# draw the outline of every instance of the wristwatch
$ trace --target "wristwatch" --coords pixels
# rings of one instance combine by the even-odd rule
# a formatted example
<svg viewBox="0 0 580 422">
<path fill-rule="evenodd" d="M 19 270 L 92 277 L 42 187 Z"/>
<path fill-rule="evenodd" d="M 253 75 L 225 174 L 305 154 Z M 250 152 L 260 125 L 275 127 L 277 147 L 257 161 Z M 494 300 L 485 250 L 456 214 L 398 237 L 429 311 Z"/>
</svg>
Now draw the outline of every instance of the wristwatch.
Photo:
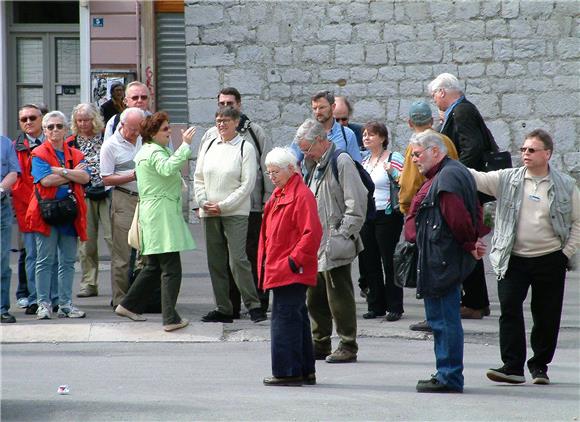
<svg viewBox="0 0 580 422">
<path fill-rule="evenodd" d="M 68 171 L 67 169 L 63 169 L 62 172 L 62 176 L 65 177 L 68 175 Z"/>
</svg>

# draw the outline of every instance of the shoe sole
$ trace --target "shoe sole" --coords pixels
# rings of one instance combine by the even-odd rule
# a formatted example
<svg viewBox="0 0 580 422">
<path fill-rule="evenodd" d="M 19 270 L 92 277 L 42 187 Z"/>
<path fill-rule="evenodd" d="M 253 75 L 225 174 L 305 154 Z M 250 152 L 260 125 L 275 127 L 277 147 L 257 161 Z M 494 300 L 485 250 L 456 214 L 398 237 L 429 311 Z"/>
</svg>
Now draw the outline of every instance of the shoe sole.
<svg viewBox="0 0 580 422">
<path fill-rule="evenodd" d="M 540 385 L 548 385 L 550 384 L 550 380 L 549 379 L 541 378 L 534 378 L 532 382 L 533 384 Z"/>
<path fill-rule="evenodd" d="M 525 383 L 525 377 L 516 375 L 509 375 L 505 374 L 495 371 L 489 371 L 485 374 L 489 379 L 495 382 L 502 382 L 512 384 L 520 384 Z"/>
<path fill-rule="evenodd" d="M 123 310 L 119 309 L 120 304 L 119 306 L 118 304 L 114 312 L 119 316 L 125 317 L 137 322 L 142 322 L 147 320 L 148 319 L 144 317 L 124 309 Z"/>
<path fill-rule="evenodd" d="M 98 293 L 92 294 L 88 294 L 80 293 L 75 296 L 79 298 L 98 297 Z"/>
<path fill-rule="evenodd" d="M 46 315 L 44 316 L 37 316 L 36 319 L 39 320 L 50 320 L 51 318 L 51 316 Z"/>
<path fill-rule="evenodd" d="M 66 318 L 77 319 L 81 319 L 86 317 L 86 314 L 85 314 L 81 316 L 72 316 L 64 314 L 58 314 L 57 317 L 60 318 Z"/>
<path fill-rule="evenodd" d="M 345 360 L 337 360 L 331 359 L 329 360 L 328 358 L 324 360 L 328 363 L 332 363 L 330 364 L 337 363 L 354 363 L 358 360 L 357 359 L 356 357 L 351 359 Z"/>
<path fill-rule="evenodd" d="M 177 324 L 173 324 L 166 326 L 163 327 L 164 331 L 166 332 L 170 332 L 178 330 L 186 327 L 189 325 L 189 321 L 187 320 L 186 320 L 181 323 Z"/>
</svg>

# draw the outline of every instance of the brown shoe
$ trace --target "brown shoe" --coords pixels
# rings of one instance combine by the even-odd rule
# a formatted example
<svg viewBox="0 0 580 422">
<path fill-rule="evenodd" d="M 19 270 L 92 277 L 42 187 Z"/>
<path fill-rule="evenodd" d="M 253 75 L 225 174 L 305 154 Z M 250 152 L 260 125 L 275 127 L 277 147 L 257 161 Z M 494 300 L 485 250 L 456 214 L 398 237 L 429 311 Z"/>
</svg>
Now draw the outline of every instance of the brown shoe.
<svg viewBox="0 0 580 422">
<path fill-rule="evenodd" d="M 332 354 L 328 355 L 325 359 L 327 363 L 347 363 L 356 362 L 357 358 L 357 354 L 353 352 L 343 349 L 336 349 Z"/>
<path fill-rule="evenodd" d="M 484 310 L 482 309 L 474 309 L 463 306 L 461 306 L 460 310 L 460 314 L 462 319 L 482 319 L 484 315 Z"/>
<path fill-rule="evenodd" d="M 77 297 L 81 298 L 94 297 L 98 296 L 98 291 L 95 289 L 83 289 L 78 292 Z"/>
<path fill-rule="evenodd" d="M 163 328 L 166 332 L 169 332 L 177 330 L 185 327 L 189 324 L 189 320 L 185 319 L 182 319 L 179 323 L 164 325 Z"/>
</svg>

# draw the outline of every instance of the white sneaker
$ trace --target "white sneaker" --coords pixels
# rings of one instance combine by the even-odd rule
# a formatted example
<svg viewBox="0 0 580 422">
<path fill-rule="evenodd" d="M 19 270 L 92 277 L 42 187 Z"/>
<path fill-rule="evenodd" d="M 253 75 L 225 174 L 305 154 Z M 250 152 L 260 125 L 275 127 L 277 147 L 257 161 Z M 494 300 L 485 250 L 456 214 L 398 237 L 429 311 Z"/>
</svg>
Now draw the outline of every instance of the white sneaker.
<svg viewBox="0 0 580 422">
<path fill-rule="evenodd" d="M 27 308 L 29 304 L 28 298 L 24 297 L 17 299 L 17 304 L 18 308 Z"/>
<path fill-rule="evenodd" d="M 86 313 L 77 308 L 71 304 L 70 306 L 59 306 L 58 315 L 57 313 L 58 318 L 84 318 L 86 315 Z"/>
<path fill-rule="evenodd" d="M 42 303 L 38 305 L 36 320 L 37 319 L 38 320 L 51 319 L 52 317 L 51 305 L 49 304 Z"/>
</svg>

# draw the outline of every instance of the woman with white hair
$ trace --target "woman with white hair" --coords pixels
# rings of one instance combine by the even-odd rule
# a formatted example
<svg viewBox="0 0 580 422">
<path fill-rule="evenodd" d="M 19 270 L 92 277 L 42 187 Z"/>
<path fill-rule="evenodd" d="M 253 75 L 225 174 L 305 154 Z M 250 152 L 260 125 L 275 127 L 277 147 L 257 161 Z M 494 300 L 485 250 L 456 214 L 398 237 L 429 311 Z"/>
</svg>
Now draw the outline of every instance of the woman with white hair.
<svg viewBox="0 0 580 422">
<path fill-rule="evenodd" d="M 267 173 L 276 187 L 265 206 L 258 251 L 259 285 L 262 290 L 270 289 L 273 293 L 273 300 L 271 330 L 271 342 L 272 376 L 264 379 L 264 384 L 270 386 L 293 386 L 316 383 L 314 353 L 309 319 L 306 303 L 306 294 L 308 286 L 315 286 L 317 279 L 317 254 L 322 236 L 322 228 L 319 220 L 316 200 L 313 194 L 303 181 L 298 171 L 297 159 L 289 149 L 276 147 L 265 158 Z"/>
<path fill-rule="evenodd" d="M 37 258 L 35 270 L 38 308 L 37 319 L 50 319 L 52 315 L 52 305 L 50 301 L 50 289 L 54 263 L 58 258 L 58 293 L 59 299 L 58 318 L 84 318 L 86 313 L 72 305 L 72 288 L 77 248 L 77 237 L 82 241 L 87 241 L 86 228 L 86 204 L 84 200 L 84 185 L 90 181 L 90 175 L 83 153 L 65 144 L 65 135 L 68 128 L 64 114 L 58 110 L 46 114 L 41 122 L 47 140 L 31 152 L 34 189 L 26 216 L 26 223 L 36 234 Z"/>
<path fill-rule="evenodd" d="M 79 291 L 76 297 L 85 297 L 98 296 L 98 233 L 100 227 L 110 252 L 111 248 L 110 191 L 106 190 L 100 174 L 100 152 L 103 141 L 103 135 L 104 123 L 101 115 L 94 104 L 80 103 L 73 110 L 71 120 L 71 128 L 72 134 L 65 142 L 70 146 L 74 146 L 84 154 L 90 173 L 90 183 L 85 186 L 87 213 L 87 232 L 88 240 L 79 244 L 79 258 L 82 274 Z"/>
</svg>

